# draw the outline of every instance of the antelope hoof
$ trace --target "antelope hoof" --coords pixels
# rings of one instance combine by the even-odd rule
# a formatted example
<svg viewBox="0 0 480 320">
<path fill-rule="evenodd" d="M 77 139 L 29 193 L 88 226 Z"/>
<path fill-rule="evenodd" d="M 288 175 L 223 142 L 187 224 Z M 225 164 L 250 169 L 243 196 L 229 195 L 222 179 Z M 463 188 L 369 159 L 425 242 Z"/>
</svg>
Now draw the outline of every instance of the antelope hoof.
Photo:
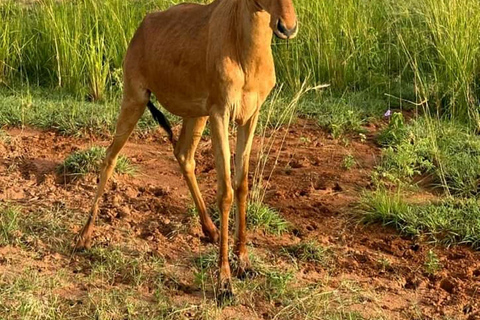
<svg viewBox="0 0 480 320">
<path fill-rule="evenodd" d="M 217 228 L 210 229 L 203 228 L 203 232 L 208 242 L 214 244 L 219 243 L 219 233 L 217 229 Z"/>
<path fill-rule="evenodd" d="M 88 222 L 77 237 L 76 241 L 75 250 L 79 251 L 91 249 L 91 238 L 93 230 L 93 227 L 90 219 Z"/>
<path fill-rule="evenodd" d="M 233 288 L 232 286 L 231 279 L 225 279 L 227 280 L 220 281 L 218 286 L 217 295 L 217 301 L 220 306 L 227 304 L 234 298 Z"/>
<path fill-rule="evenodd" d="M 75 246 L 75 250 L 80 251 L 87 250 L 91 248 L 91 237 L 89 236 L 85 236 L 82 234 L 81 234 L 77 237 L 77 241 Z"/>
<path fill-rule="evenodd" d="M 250 260 L 247 258 L 239 258 L 238 262 L 238 266 L 236 271 L 235 274 L 236 277 L 242 280 L 255 278 L 259 274 L 252 267 Z"/>
<path fill-rule="evenodd" d="M 236 274 L 235 274 L 237 278 L 241 280 L 252 279 L 256 278 L 258 276 L 258 272 L 254 270 L 251 266 L 243 266 L 245 267 L 239 266 L 237 269 Z"/>
</svg>

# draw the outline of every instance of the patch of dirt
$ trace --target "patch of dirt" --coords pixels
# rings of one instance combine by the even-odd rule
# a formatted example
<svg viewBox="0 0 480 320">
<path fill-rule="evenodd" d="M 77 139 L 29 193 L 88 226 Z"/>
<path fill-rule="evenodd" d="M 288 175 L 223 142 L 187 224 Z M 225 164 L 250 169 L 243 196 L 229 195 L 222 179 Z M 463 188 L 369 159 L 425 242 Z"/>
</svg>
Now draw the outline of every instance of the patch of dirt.
<svg viewBox="0 0 480 320">
<path fill-rule="evenodd" d="M 373 132 L 365 143 L 352 138 L 347 144 L 332 139 L 309 121 L 302 120 L 286 132 L 285 145 L 278 141 L 273 144 L 272 154 L 280 153 L 275 167 L 273 155 L 267 164 L 265 178 L 274 170 L 270 180 L 264 179 L 266 194 L 265 202 L 280 212 L 293 226 L 292 232 L 280 237 L 265 234 L 261 231 L 249 231 L 250 245 L 276 256 L 282 247 L 314 239 L 334 252 L 334 267 L 328 269 L 314 263 L 304 263 L 295 276 L 302 283 L 308 284 L 323 280 L 328 273 L 329 285 L 334 291 L 348 283 L 354 283 L 365 293 L 359 301 L 350 305 L 349 309 L 360 313 L 366 318 L 382 315 L 390 319 L 438 319 L 444 317 L 459 319 L 473 319 L 480 309 L 480 253 L 461 246 L 449 248 L 433 247 L 426 243 L 403 237 L 393 230 L 376 225 L 362 226 L 351 217 L 362 190 L 369 187 L 371 171 L 379 159 L 380 152 L 373 142 Z M 155 253 L 173 265 L 180 260 L 202 252 L 204 247 L 200 225 L 189 224 L 191 217 L 187 212 L 192 202 L 169 143 L 158 134 L 141 138 L 132 138 L 123 151 L 139 169 L 135 176 L 115 176 L 101 206 L 100 218 L 94 240 L 94 246 L 121 245 L 129 236 L 147 242 L 146 251 Z M 107 146 L 110 141 L 60 136 L 54 133 L 27 129 L 6 130 L 12 137 L 11 142 L 0 147 L 0 201 L 14 203 L 33 208 L 50 208 L 61 205 L 72 210 L 85 220 L 96 188 L 96 177 L 92 175 L 66 183 L 54 170 L 72 152 L 95 145 Z M 197 152 L 197 176 L 203 195 L 210 207 L 215 205 L 216 179 L 210 140 L 203 139 Z M 174 284 L 183 288 L 173 300 L 196 304 L 203 297 L 191 287 L 193 279 L 187 278 Z M 55 253 L 52 258 L 39 262 L 38 267 L 54 271 L 59 264 L 67 268 L 75 268 L 75 264 L 67 257 Z M 262 310 L 250 311 L 243 305 L 223 309 L 224 319 L 245 315 L 262 318 Z M 424 265 L 429 250 L 434 250 L 443 268 L 434 276 L 426 274 Z M 0 272 L 4 261 L 15 256 L 15 247 L 0 248 Z M 257 163 L 260 141 L 257 137 L 252 154 L 250 182 Z M 81 296 L 83 288 L 63 288 L 59 293 L 71 298 Z M 342 169 L 342 162 L 347 155 L 352 155 L 356 163 L 351 170 Z M 71 241 L 82 225 L 71 225 Z M 182 275 L 182 269 L 176 269 L 172 273 Z"/>
</svg>

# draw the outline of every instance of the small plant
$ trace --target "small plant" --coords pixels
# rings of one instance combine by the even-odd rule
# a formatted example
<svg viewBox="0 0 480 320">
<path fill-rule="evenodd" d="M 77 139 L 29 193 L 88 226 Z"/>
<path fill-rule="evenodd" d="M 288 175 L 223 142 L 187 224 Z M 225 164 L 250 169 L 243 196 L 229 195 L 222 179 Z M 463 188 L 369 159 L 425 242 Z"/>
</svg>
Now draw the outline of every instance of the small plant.
<svg viewBox="0 0 480 320">
<path fill-rule="evenodd" d="M 427 253 L 426 259 L 424 264 L 425 272 L 430 275 L 434 275 L 435 274 L 442 269 L 443 266 L 441 264 L 438 257 L 433 250 L 429 250 L 428 255 Z"/>
<path fill-rule="evenodd" d="M 379 134 L 378 140 L 379 144 L 383 146 L 388 146 L 397 145 L 405 138 L 408 133 L 408 128 L 405 124 L 405 121 L 402 113 L 395 112 L 391 117 L 388 127 Z"/>
<path fill-rule="evenodd" d="M 9 144 L 11 141 L 11 136 L 6 132 L 0 129 L 0 143 Z"/>
<path fill-rule="evenodd" d="M 355 157 L 354 159 L 353 155 L 349 154 L 350 155 L 345 156 L 342 162 L 342 168 L 347 171 L 352 169 L 356 164 Z"/>
<path fill-rule="evenodd" d="M 106 155 L 106 149 L 102 147 L 96 147 L 96 146 L 86 150 L 76 152 L 67 157 L 63 164 L 59 167 L 58 172 L 61 173 L 65 173 L 69 175 L 77 175 L 82 176 L 89 173 L 94 173 L 98 172 L 101 164 Z M 128 174 L 132 175 L 135 171 L 135 169 L 127 158 L 123 156 L 119 156 L 115 169 L 116 172 L 123 174 Z"/>
<path fill-rule="evenodd" d="M 378 260 L 378 262 L 383 271 L 385 271 L 391 269 L 391 262 L 388 258 L 382 257 L 382 258 Z"/>
<path fill-rule="evenodd" d="M 359 137 L 361 142 L 364 143 L 367 141 L 367 136 L 363 133 L 359 133 Z"/>
<path fill-rule="evenodd" d="M 311 139 L 307 137 L 302 137 L 304 136 L 300 137 L 300 142 L 305 145 L 309 145 L 311 143 Z"/>
</svg>

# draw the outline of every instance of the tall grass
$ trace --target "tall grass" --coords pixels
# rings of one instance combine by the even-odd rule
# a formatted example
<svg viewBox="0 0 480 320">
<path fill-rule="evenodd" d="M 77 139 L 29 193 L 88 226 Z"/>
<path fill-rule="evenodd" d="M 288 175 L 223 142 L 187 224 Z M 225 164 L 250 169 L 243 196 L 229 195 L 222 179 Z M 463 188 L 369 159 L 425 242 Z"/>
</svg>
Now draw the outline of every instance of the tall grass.
<svg viewBox="0 0 480 320">
<path fill-rule="evenodd" d="M 296 93 L 307 78 L 312 86 L 319 83 L 331 83 L 333 92 L 343 93 L 347 90 L 372 90 L 378 94 L 388 93 L 392 96 L 391 105 L 396 106 L 407 100 L 417 103 L 428 98 L 429 106 L 443 116 L 471 120 L 478 128 L 479 72 L 479 52 L 480 2 L 472 0 L 296 0 L 295 4 L 300 18 L 299 38 L 289 42 L 275 41 L 274 50 L 279 81 Z M 11 86 L 19 82 L 52 88 L 59 87 L 84 97 L 100 100 L 117 91 L 123 57 L 129 41 L 146 12 L 168 8 L 180 0 L 144 0 L 134 1 L 112 0 L 72 0 L 66 1 L 44 0 L 31 4 L 8 0 L 0 5 L 0 82 Z M 210 1 L 196 0 L 202 4 Z"/>
<path fill-rule="evenodd" d="M 109 88 L 115 85 L 118 80 L 114 75 L 116 70 L 121 68 L 123 58 L 129 41 L 147 11 L 152 11 L 161 7 L 153 1 L 129 1 L 113 0 L 101 1 L 89 0 L 67 1 L 43 0 L 38 3 L 30 5 L 23 5 L 13 1 L 0 5 L 0 15 L 2 19 L 0 33 L 5 35 L 0 43 L 0 66 L 5 65 L 2 78 L 9 84 L 15 84 L 19 81 L 42 86 L 64 88 L 81 96 L 87 96 L 94 100 L 103 99 Z M 16 47 L 18 52 L 11 53 Z M 164 1 L 164 7 L 168 4 Z"/>
</svg>

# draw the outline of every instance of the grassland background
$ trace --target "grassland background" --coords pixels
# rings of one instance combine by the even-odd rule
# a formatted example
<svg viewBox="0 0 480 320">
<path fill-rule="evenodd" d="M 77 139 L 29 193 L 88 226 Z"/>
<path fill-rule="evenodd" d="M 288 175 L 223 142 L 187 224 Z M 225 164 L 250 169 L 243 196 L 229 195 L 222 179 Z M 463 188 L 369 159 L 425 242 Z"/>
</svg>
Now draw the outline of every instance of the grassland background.
<svg viewBox="0 0 480 320">
<path fill-rule="evenodd" d="M 371 91 L 378 95 L 390 94 L 388 102 L 395 106 L 428 101 L 429 107 L 441 116 L 458 117 L 478 128 L 478 79 L 480 4 L 474 0 L 345 0 L 341 1 L 321 0 L 315 1 L 299 0 L 295 2 L 300 20 L 301 31 L 297 40 L 288 43 L 280 41 L 274 43 L 278 80 L 290 91 L 298 90 L 303 82 L 331 84 L 333 93 L 342 94 L 347 91 Z M 122 60 L 130 39 L 146 12 L 163 9 L 181 1 L 153 0 L 127 1 L 115 0 L 97 1 L 93 0 L 65 1 L 42 0 L 32 6 L 16 1 L 5 1 L 0 6 L 0 82 L 3 86 L 18 88 L 18 84 L 63 89 L 81 99 L 104 100 L 118 95 L 121 90 L 121 72 Z"/>
</svg>

